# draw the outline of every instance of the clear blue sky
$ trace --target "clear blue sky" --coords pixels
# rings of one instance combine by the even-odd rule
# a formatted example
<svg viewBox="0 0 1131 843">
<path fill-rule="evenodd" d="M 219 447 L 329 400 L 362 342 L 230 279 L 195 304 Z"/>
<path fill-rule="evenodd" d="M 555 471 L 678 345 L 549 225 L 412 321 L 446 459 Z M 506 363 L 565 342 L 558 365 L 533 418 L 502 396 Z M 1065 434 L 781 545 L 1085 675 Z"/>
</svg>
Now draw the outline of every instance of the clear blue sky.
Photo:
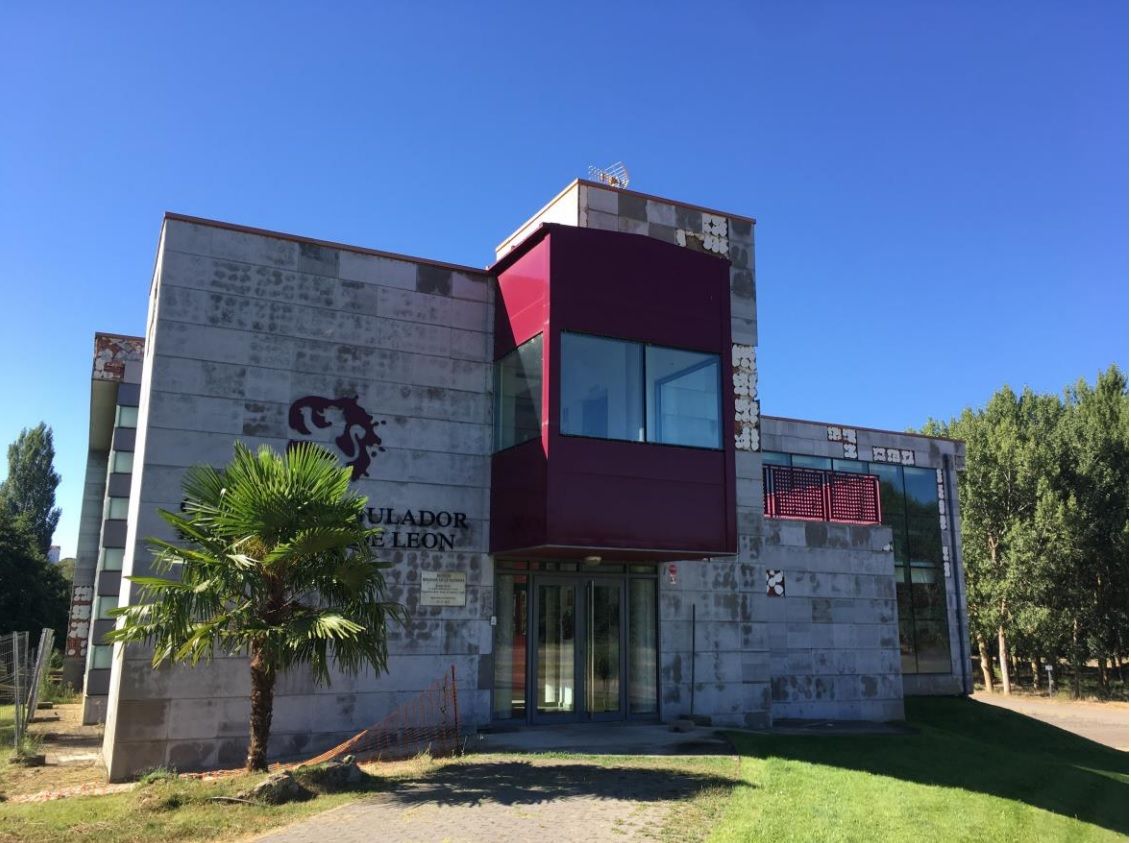
<svg viewBox="0 0 1131 843">
<path fill-rule="evenodd" d="M 0 445 L 43 418 L 55 429 L 63 517 L 55 542 L 74 550 L 85 456 L 92 335 L 97 329 L 141 335 L 161 213 L 168 210 L 473 265 L 489 264 L 493 246 L 590 163 L 628 162 L 634 189 L 757 217 L 760 388 L 765 413 L 901 429 L 978 404 L 1004 383 L 1051 391 L 1127 358 L 1127 9 L 1122 2 L 858 2 L 639 5 L 495 3 L 329 4 L 6 4 L 0 15 L 0 323 L 6 350 L 0 406 Z"/>
</svg>

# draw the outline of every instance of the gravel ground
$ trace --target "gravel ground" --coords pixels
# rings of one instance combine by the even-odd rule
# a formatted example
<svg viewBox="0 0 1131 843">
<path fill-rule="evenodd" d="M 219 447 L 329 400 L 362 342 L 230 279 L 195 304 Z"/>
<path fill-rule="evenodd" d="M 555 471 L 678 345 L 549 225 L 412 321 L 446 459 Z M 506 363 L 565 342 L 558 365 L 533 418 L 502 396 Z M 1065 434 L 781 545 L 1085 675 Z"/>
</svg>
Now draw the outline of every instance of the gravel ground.
<svg viewBox="0 0 1131 843">
<path fill-rule="evenodd" d="M 1003 695 L 978 692 L 971 697 L 980 702 L 1005 708 L 1029 716 L 1096 742 L 1124 751 L 1128 750 L 1128 707 L 1127 703 L 1105 702 L 1068 702 L 1015 695 L 1007 697 Z"/>
</svg>

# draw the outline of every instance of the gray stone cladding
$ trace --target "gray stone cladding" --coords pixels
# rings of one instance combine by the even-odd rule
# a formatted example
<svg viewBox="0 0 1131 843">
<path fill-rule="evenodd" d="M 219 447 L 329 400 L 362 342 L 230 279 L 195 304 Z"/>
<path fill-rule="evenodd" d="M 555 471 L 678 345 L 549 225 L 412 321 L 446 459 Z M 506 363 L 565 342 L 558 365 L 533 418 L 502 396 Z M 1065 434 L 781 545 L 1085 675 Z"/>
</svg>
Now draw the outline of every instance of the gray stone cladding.
<svg viewBox="0 0 1131 843">
<path fill-rule="evenodd" d="M 708 718 L 713 724 L 761 728 L 771 723 L 769 653 L 764 574 L 761 563 L 762 486 L 760 453 L 739 451 L 736 456 L 739 553 L 736 558 L 684 560 L 675 564 L 674 582 L 667 566 L 661 566 L 660 603 L 661 716 L 666 719 L 687 715 Z M 576 202 L 579 226 L 642 235 L 711 253 L 731 261 L 731 342 L 754 346 L 758 343 L 754 272 L 754 225 L 751 220 L 585 182 L 561 194 L 558 204 Z M 543 213 L 554 221 L 570 217 L 552 204 Z M 714 225 L 721 235 L 709 241 L 703 235 Z"/>
<path fill-rule="evenodd" d="M 288 409 L 298 398 L 352 396 L 375 419 L 383 447 L 356 486 L 374 507 L 464 514 L 466 527 L 447 530 L 450 547 L 385 547 L 391 596 L 406 605 L 412 618 L 408 630 L 392 629 L 388 675 L 336 676 L 327 687 L 315 687 L 304 672 L 279 677 L 269 753 L 276 758 L 311 755 L 373 723 L 455 667 L 464 717 L 474 723 L 489 718 L 489 685 L 480 682 L 479 654 L 491 650 L 492 574 L 488 551 L 491 291 L 483 273 L 167 217 L 153 283 L 124 574 L 149 573 L 148 536 L 171 537 L 156 509 L 178 509 L 183 470 L 194 463 L 226 464 L 235 441 L 284 449 L 291 438 L 318 441 L 333 449 L 342 424 L 301 436 L 288 426 Z M 244 657 L 222 657 L 201 666 L 152 668 L 144 647 L 118 648 L 114 658 L 104 753 L 113 780 L 159 764 L 188 769 L 240 765 L 246 752 L 249 679 Z M 421 570 L 459 570 L 467 573 L 466 606 L 438 608 L 418 606 Z M 137 591 L 123 578 L 120 603 L 136 602 Z"/>
<path fill-rule="evenodd" d="M 950 673 L 902 675 L 903 693 L 911 695 L 972 693 L 972 680 L 964 654 L 969 652 L 968 621 L 961 550 L 957 471 L 964 468 L 965 446 L 962 442 L 899 432 L 847 427 L 842 425 L 762 416 L 762 441 L 764 450 L 844 459 L 853 458 L 865 461 L 891 462 L 935 469 L 943 477 L 942 516 L 945 524 L 942 534 L 945 550 L 944 572 L 951 665 Z M 876 602 L 875 623 L 888 616 L 888 604 Z M 885 556 L 884 568 L 890 579 L 894 566 L 894 557 L 889 550 Z M 786 665 L 782 677 L 793 675 L 792 666 Z M 848 442 L 845 433 L 852 430 L 853 442 Z M 809 529 L 806 540 L 815 536 L 815 531 Z M 781 568 L 789 571 L 789 563 L 783 562 Z M 895 674 L 900 673 L 897 658 Z M 775 714 L 781 709 L 775 701 Z M 848 456 L 853 449 L 856 457 Z M 898 657 L 898 632 L 896 645 Z"/>
</svg>

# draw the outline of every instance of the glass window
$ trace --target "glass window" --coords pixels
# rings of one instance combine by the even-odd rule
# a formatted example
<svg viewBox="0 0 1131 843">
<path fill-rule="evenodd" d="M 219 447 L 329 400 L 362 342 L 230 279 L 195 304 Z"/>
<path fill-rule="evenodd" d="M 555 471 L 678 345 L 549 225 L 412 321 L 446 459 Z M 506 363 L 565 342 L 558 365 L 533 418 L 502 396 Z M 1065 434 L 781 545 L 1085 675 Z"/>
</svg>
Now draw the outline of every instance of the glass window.
<svg viewBox="0 0 1131 843">
<path fill-rule="evenodd" d="M 107 499 L 105 518 L 117 520 L 126 519 L 128 515 L 128 509 L 129 499 L 124 497 L 111 497 Z"/>
<path fill-rule="evenodd" d="M 132 473 L 134 453 L 127 451 L 116 451 L 112 453 L 111 466 L 111 471 L 115 473 Z"/>
<path fill-rule="evenodd" d="M 495 450 L 501 450 L 539 437 L 541 432 L 543 339 L 540 333 L 495 363 L 495 391 L 496 395 L 495 430 Z"/>
<path fill-rule="evenodd" d="M 938 502 L 936 474 L 934 469 L 914 467 L 904 467 L 903 471 L 905 484 L 907 514 L 911 517 L 929 517 L 937 523 L 938 517 Z"/>
<path fill-rule="evenodd" d="M 834 471 L 850 473 L 868 473 L 866 463 L 854 460 L 850 460 L 832 459 L 832 467 Z"/>
<path fill-rule="evenodd" d="M 97 609 L 96 618 L 102 620 L 111 619 L 110 612 L 118 607 L 118 596 L 104 596 L 97 597 Z"/>
<path fill-rule="evenodd" d="M 790 455 L 785 453 L 766 451 L 762 453 L 763 464 L 768 465 L 782 465 L 787 466 L 791 465 Z"/>
<path fill-rule="evenodd" d="M 136 428 L 138 416 L 138 407 L 123 406 L 119 405 L 116 411 L 116 416 L 115 427 Z"/>
<path fill-rule="evenodd" d="M 629 714 L 654 714 L 657 710 L 657 648 L 656 590 L 657 584 L 655 579 L 631 578 L 629 582 L 628 673 Z"/>
<path fill-rule="evenodd" d="M 720 368 L 718 355 L 651 346 L 647 346 L 645 353 L 647 424 L 647 437 L 650 442 L 712 448 L 721 448 L 720 399 Z"/>
<path fill-rule="evenodd" d="M 565 434 L 634 441 L 644 441 L 643 399 L 643 349 L 641 344 L 563 332 L 561 339 L 561 431 Z"/>
<path fill-rule="evenodd" d="M 947 624 L 944 620 L 916 621 L 915 628 L 915 637 L 917 660 L 917 673 L 948 673 L 952 672 Z"/>
<path fill-rule="evenodd" d="M 831 459 L 826 457 L 821 457 L 806 455 L 794 454 L 792 457 L 792 466 L 825 470 L 831 470 Z"/>
<path fill-rule="evenodd" d="M 124 548 L 103 548 L 102 566 L 102 570 L 114 571 L 115 570 L 122 570 L 122 566 L 124 559 Z"/>
<path fill-rule="evenodd" d="M 113 651 L 112 645 L 96 645 L 91 648 L 92 652 L 91 661 L 91 668 L 96 669 L 102 669 L 111 667 Z"/>
<path fill-rule="evenodd" d="M 499 574 L 496 579 L 496 623 L 494 632 L 495 642 L 493 717 L 502 719 L 521 718 L 525 716 L 527 637 L 527 575 Z"/>
<path fill-rule="evenodd" d="M 905 509 L 902 467 L 897 465 L 890 465 L 871 463 L 867 472 L 878 477 L 880 482 L 881 506 L 881 513 L 884 525 L 893 526 L 893 530 L 904 530 L 903 519 Z"/>
</svg>

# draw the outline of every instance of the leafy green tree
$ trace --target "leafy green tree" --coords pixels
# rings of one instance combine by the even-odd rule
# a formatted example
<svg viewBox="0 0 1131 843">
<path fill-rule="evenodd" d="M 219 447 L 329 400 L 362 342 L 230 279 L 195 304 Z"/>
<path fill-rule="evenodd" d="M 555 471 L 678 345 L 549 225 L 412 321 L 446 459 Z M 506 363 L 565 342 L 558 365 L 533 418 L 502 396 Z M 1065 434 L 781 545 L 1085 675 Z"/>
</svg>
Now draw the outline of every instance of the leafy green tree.
<svg viewBox="0 0 1131 843">
<path fill-rule="evenodd" d="M 143 602 L 116 610 L 123 623 L 109 636 L 113 641 L 154 643 L 153 666 L 168 660 L 193 664 L 212 657 L 217 649 L 229 654 L 248 654 L 251 679 L 250 739 L 246 769 L 265 770 L 276 679 L 281 671 L 308 665 L 316 684 L 330 683 L 332 666 L 351 675 L 368 666 L 378 673 L 387 670 L 386 623 L 408 621 L 402 605 L 387 601 L 383 565 L 374 558 L 369 541 L 381 531 L 361 525 L 366 499 L 349 491 L 351 469 L 340 467 L 332 455 L 315 445 L 302 444 L 281 455 L 264 446 L 255 454 L 238 442 L 232 462 L 222 470 L 196 465 L 185 474 L 183 514 L 160 511 L 183 544 L 150 538 L 156 570 L 176 577 L 136 576 L 129 578 L 140 587 Z"/>
<path fill-rule="evenodd" d="M 52 430 L 41 422 L 37 427 L 22 430 L 17 440 L 8 447 L 8 476 L 0 486 L 0 500 L 12 514 L 26 517 L 42 553 L 47 554 L 61 511 L 55 505 L 55 492 L 61 478 L 55 471 L 53 464 L 55 455 Z"/>
<path fill-rule="evenodd" d="M 70 594 L 70 585 L 55 566 L 49 563 L 39 549 L 34 535 L 25 518 L 13 516 L 11 512 L 0 506 L 0 635 L 16 631 L 29 631 L 33 645 L 37 642 L 40 631 L 45 627 L 55 629 L 56 641 L 62 642 L 66 633 Z"/>
</svg>

